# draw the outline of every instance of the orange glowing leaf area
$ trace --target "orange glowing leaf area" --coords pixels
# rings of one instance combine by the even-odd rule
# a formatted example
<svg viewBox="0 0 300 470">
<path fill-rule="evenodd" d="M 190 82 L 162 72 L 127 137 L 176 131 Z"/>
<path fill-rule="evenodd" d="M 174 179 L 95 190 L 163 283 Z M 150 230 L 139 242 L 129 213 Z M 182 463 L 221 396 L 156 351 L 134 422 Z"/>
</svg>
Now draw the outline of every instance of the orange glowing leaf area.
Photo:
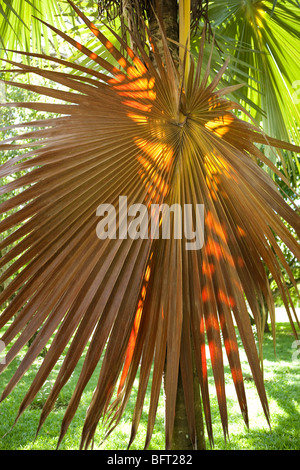
<svg viewBox="0 0 300 470">
<path fill-rule="evenodd" d="M 215 133 L 219 136 L 221 137 L 225 135 L 230 129 L 230 124 L 234 121 L 234 117 L 235 116 L 226 114 L 226 115 L 219 118 L 217 118 L 212 121 L 205 123 L 205 127 L 209 130 Z"/>
</svg>

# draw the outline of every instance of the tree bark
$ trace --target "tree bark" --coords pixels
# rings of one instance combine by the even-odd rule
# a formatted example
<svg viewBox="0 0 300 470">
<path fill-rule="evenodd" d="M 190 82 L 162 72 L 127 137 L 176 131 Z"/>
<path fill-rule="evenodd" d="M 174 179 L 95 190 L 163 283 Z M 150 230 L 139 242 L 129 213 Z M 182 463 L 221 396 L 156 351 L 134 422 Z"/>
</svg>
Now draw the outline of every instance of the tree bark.
<svg viewBox="0 0 300 470">
<path fill-rule="evenodd" d="M 175 63 L 177 67 L 179 63 L 178 45 L 171 41 L 179 42 L 178 8 L 177 0 L 153 0 L 149 2 L 149 6 L 147 9 L 147 15 L 149 23 L 149 30 L 151 35 L 154 39 L 161 57 L 164 57 L 163 46 L 159 24 L 156 18 L 162 19 L 167 38 L 170 39 L 168 45 Z"/>
<path fill-rule="evenodd" d="M 181 374 L 179 370 L 178 387 L 176 404 L 174 430 L 172 441 L 172 450 L 194 450 L 191 438 L 190 438 L 186 412 Z M 205 450 L 206 448 L 203 417 L 199 383 L 196 371 L 194 366 L 194 391 L 195 411 L 197 442 L 197 450 Z"/>
</svg>

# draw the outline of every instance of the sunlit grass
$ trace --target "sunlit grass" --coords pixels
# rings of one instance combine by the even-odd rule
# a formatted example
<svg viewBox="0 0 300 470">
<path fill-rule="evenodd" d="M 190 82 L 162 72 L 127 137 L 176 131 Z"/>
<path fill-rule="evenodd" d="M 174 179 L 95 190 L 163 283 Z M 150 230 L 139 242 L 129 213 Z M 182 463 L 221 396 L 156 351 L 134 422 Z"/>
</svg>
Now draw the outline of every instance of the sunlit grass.
<svg viewBox="0 0 300 470">
<path fill-rule="evenodd" d="M 212 409 L 215 444 L 215 449 L 237 450 L 242 449 L 277 450 L 289 449 L 293 450 L 300 449 L 300 357 L 292 347 L 294 341 L 289 324 L 277 324 L 277 340 L 276 357 L 274 356 L 272 334 L 265 334 L 264 349 L 264 365 L 265 383 L 271 414 L 271 430 L 269 427 L 262 410 L 246 357 L 242 350 L 241 355 L 249 411 L 250 427 L 249 431 L 245 426 L 240 413 L 230 373 L 227 364 L 225 376 L 228 406 L 230 441 L 225 444 L 219 417 L 217 401 L 214 394 L 213 378 L 210 374 L 210 387 L 212 398 Z M 54 409 L 35 440 L 35 435 L 41 410 L 56 375 L 55 370 L 31 404 L 11 431 L 19 406 L 43 358 L 39 359 L 23 378 L 13 392 L 0 406 L 0 449 L 39 450 L 55 449 L 62 419 L 80 370 L 80 364 L 61 393 Z M 60 448 L 67 450 L 77 449 L 80 441 L 81 429 L 92 394 L 97 382 L 97 369 L 83 395 L 81 403 Z M 131 420 L 137 391 L 138 381 L 136 381 L 132 395 L 125 413 L 119 425 L 100 447 L 107 450 L 126 449 L 131 430 Z M 164 400 L 161 394 L 156 424 L 150 447 L 152 450 L 164 449 Z M 133 450 L 143 448 L 147 429 L 147 413 L 150 397 L 150 388 L 149 386 L 138 435 L 132 446 Z M 1 391 L 16 369 L 21 356 L 17 357 L 0 378 Z M 100 424 L 95 437 L 95 449 L 99 448 L 103 437 L 103 430 Z M 55 367 L 57 372 L 59 364 Z"/>
</svg>

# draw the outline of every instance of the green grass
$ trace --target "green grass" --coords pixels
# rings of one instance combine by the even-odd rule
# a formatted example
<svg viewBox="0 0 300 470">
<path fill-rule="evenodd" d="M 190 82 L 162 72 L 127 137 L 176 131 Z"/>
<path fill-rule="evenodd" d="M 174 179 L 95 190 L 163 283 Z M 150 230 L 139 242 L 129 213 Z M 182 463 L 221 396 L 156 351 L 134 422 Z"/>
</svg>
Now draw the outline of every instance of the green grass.
<svg viewBox="0 0 300 470">
<path fill-rule="evenodd" d="M 282 323 L 277 325 L 276 357 L 274 356 L 273 345 L 271 334 L 265 334 L 264 353 L 264 365 L 265 383 L 271 414 L 271 430 L 269 427 L 263 413 L 245 355 L 241 350 L 242 365 L 245 377 L 245 385 L 249 411 L 250 429 L 245 428 L 239 409 L 228 366 L 226 364 L 226 389 L 228 400 L 228 407 L 230 440 L 225 444 L 215 395 L 212 375 L 210 375 L 210 382 L 215 445 L 216 450 L 224 449 L 233 450 L 247 449 L 266 450 L 300 449 L 300 354 L 294 355 L 295 351 L 292 347 L 294 341 L 289 324 Z M 9 397 L 0 404 L 0 436 L 7 435 L 0 440 L 0 450 L 40 450 L 55 449 L 61 421 L 80 370 L 80 364 L 63 390 L 54 409 L 46 421 L 37 438 L 34 440 L 41 409 L 53 382 L 58 366 L 32 404 L 21 417 L 15 426 L 11 429 L 18 411 L 19 406 L 42 360 L 41 357 L 22 379 Z M 82 426 L 87 408 L 97 381 L 97 370 L 85 391 L 79 408 L 60 448 L 66 450 L 78 449 Z M 137 381 L 132 396 L 121 422 L 101 448 L 108 450 L 126 449 L 131 428 L 130 423 L 135 401 Z M 154 450 L 164 449 L 164 401 L 161 395 L 156 424 L 150 448 Z M 147 425 L 147 412 L 149 401 L 148 393 L 138 435 L 132 447 L 133 450 L 143 448 Z M 1 391 L 16 369 L 22 356 L 21 355 L 5 370 L 0 379 Z M 100 425 L 95 438 L 95 449 L 102 440 L 103 432 Z"/>
</svg>

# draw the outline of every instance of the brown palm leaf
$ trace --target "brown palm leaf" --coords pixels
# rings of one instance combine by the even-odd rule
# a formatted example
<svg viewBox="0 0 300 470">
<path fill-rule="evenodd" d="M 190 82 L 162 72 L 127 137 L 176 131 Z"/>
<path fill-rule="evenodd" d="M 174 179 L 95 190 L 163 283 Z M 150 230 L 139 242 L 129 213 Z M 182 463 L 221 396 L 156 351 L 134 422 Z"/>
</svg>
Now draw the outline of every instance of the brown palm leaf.
<svg viewBox="0 0 300 470">
<path fill-rule="evenodd" d="M 0 281 L 11 280 L 0 296 L 2 304 L 12 299 L 0 318 L 0 327 L 9 324 L 1 340 L 10 347 L 1 371 L 10 363 L 33 336 L 37 334 L 14 375 L 2 393 L 1 401 L 7 397 L 46 345 L 51 345 L 21 405 L 16 421 L 34 399 L 64 351 L 68 349 L 55 382 L 41 413 L 39 429 L 53 408 L 60 392 L 86 349 L 86 354 L 77 384 L 64 416 L 58 443 L 62 440 L 75 413 L 83 392 L 97 365 L 101 363 L 98 384 L 87 412 L 82 432 L 81 448 L 90 447 L 100 419 L 106 416 L 109 433 L 118 422 L 126 406 L 136 377 L 139 371 L 139 386 L 132 423 L 131 444 L 137 433 L 147 387 L 152 373 L 151 395 L 145 448 L 149 445 L 153 430 L 163 374 L 165 370 L 166 422 L 166 447 L 170 448 L 173 431 L 178 375 L 181 371 L 191 438 L 196 447 L 192 359 L 194 355 L 199 380 L 208 434 L 212 443 L 213 439 L 205 344 L 207 340 L 224 434 L 228 431 L 222 344 L 224 344 L 243 417 L 248 425 L 247 407 L 234 322 L 239 331 L 266 417 L 269 413 L 260 361 L 249 318 L 248 305 L 255 319 L 261 353 L 263 325 L 259 306 L 266 302 L 274 326 L 274 308 L 265 268 L 269 269 L 277 283 L 296 334 L 292 316 L 295 312 L 282 274 L 292 275 L 276 240 L 276 235 L 299 259 L 299 214 L 286 203 L 275 184 L 257 162 L 270 166 L 287 185 L 286 179 L 257 148 L 256 142 L 300 152 L 300 148 L 267 137 L 256 127 L 238 119 L 233 111 L 239 106 L 224 97 L 232 88 L 215 91 L 225 68 L 209 83 L 209 70 L 201 72 L 201 53 L 197 65 L 191 64 L 187 83 L 181 83 L 167 46 L 164 57 L 160 57 L 151 38 L 155 65 L 139 46 L 139 57 L 115 34 L 116 38 L 126 53 L 126 57 L 70 2 L 77 13 L 119 63 L 118 69 L 49 24 L 51 29 L 90 58 L 104 70 L 100 72 L 61 60 L 40 55 L 81 73 L 73 74 L 42 69 L 11 61 L 23 73 L 31 72 L 51 80 L 69 91 L 13 82 L 17 86 L 59 100 L 54 102 L 7 103 L 2 106 L 23 107 L 60 114 L 60 117 L 22 124 L 29 131 L 0 144 L 0 149 L 28 149 L 27 153 L 11 158 L 0 169 L 2 177 L 27 169 L 26 174 L 1 187 L 1 193 L 24 189 L 1 204 L 1 211 L 9 214 L 0 224 L 2 233 L 15 228 L 1 243 L 0 248 L 10 248 L 0 261 L 5 270 Z M 150 210 L 153 204 L 205 205 L 204 243 L 201 249 L 187 250 L 185 237 L 176 237 L 177 226 L 171 224 L 170 238 L 150 236 L 150 220 L 147 231 L 134 239 L 122 232 L 124 212 L 118 203 L 126 200 L 128 207 L 141 203 Z M 103 203 L 116 207 L 116 238 L 105 237 L 99 228 L 99 207 Z M 127 217 L 131 227 L 137 226 L 136 212 Z"/>
</svg>

